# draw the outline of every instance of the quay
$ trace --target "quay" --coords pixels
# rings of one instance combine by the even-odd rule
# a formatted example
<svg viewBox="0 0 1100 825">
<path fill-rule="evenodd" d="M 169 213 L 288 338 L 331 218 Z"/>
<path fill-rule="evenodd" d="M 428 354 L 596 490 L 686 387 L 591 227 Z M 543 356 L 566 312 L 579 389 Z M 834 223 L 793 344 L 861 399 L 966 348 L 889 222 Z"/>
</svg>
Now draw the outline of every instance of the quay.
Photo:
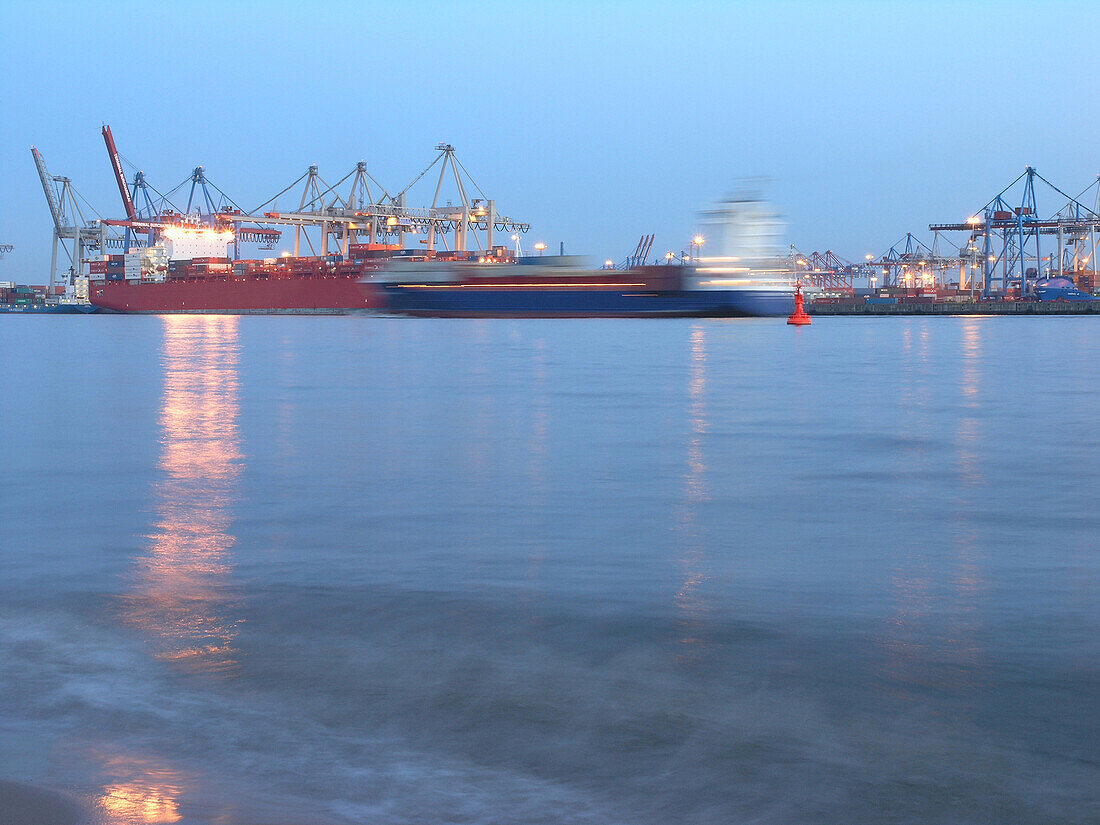
<svg viewBox="0 0 1100 825">
<path fill-rule="evenodd" d="M 948 302 L 839 304 L 823 303 L 811 303 L 808 310 L 812 316 L 849 316 L 858 315 L 867 316 L 898 315 L 1059 315 L 1100 314 L 1100 299 L 1089 301 L 956 301 Z"/>
</svg>

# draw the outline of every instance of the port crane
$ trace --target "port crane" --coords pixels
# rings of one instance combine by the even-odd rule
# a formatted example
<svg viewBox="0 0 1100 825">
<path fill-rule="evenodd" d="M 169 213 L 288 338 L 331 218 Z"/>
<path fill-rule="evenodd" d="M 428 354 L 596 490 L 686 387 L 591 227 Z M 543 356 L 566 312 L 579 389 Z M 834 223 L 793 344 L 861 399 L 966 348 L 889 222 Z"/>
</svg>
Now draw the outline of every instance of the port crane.
<svg viewBox="0 0 1100 825">
<path fill-rule="evenodd" d="M 809 254 L 802 253 L 792 244 L 786 259 L 786 269 L 794 274 L 808 286 L 830 293 L 852 294 L 854 290 L 853 279 L 858 274 L 862 274 L 858 266 L 828 250 L 823 253 L 815 251 Z"/>
<path fill-rule="evenodd" d="M 365 238 L 368 243 L 392 244 L 404 249 L 407 234 L 422 234 L 428 236 L 420 242 L 428 253 L 435 253 L 439 244 L 447 248 L 447 235 L 454 231 L 453 251 L 468 252 L 471 246 L 486 252 L 494 247 L 494 232 L 515 235 L 529 231 L 529 224 L 510 219 L 497 211 L 495 201 L 486 197 L 457 158 L 453 146 L 439 143 L 434 160 L 398 193 L 392 194 L 369 173 L 365 162 L 361 161 L 349 172 L 333 184 L 327 184 L 315 164 L 276 195 L 237 220 L 295 227 L 294 256 L 301 254 L 303 239 L 312 254 L 328 255 L 334 242 L 343 254 L 348 255 L 348 246 Z M 408 191 L 438 165 L 440 170 L 431 207 L 408 207 L 407 200 Z M 300 186 L 301 190 L 297 212 L 280 212 L 275 208 L 278 198 Z M 457 188 L 460 203 L 440 205 L 439 200 L 449 172 Z M 309 229 L 320 229 L 320 242 L 315 247 L 309 235 Z M 466 182 L 482 197 L 470 198 Z M 339 191 L 350 181 L 348 195 L 341 197 Z M 374 196 L 371 184 L 379 191 L 379 197 Z"/>
<path fill-rule="evenodd" d="M 930 224 L 932 231 L 969 231 L 971 236 L 964 246 L 975 274 L 980 271 L 983 295 L 988 298 L 996 282 L 1003 293 L 1015 284 L 1023 297 L 1036 280 L 1053 275 L 1065 276 L 1068 256 L 1073 273 L 1091 275 L 1088 264 L 1095 261 L 1095 238 L 1100 226 L 1100 190 L 1091 208 L 1079 199 L 1099 183 L 1095 182 L 1077 197 L 1070 196 L 1041 175 L 1030 165 L 1019 176 L 965 222 L 946 224 Z M 1040 218 L 1037 191 L 1040 184 L 1065 199 L 1064 205 L 1049 218 Z M 1043 236 L 1054 236 L 1051 252 L 1043 256 Z M 1019 185 L 1018 199 L 1009 194 Z M 1067 257 L 1067 247 L 1073 248 Z"/>
<path fill-rule="evenodd" d="M 124 220 L 103 220 L 105 224 L 125 229 L 124 250 L 135 246 L 152 245 L 166 226 L 186 220 L 183 215 L 190 215 L 192 206 L 207 208 L 205 223 L 233 223 L 233 217 L 241 213 L 232 200 L 205 176 L 204 166 L 195 167 L 189 176 L 167 195 L 160 195 L 160 202 L 171 207 L 170 196 L 187 184 L 191 183 L 186 207 L 182 214 L 174 208 L 159 209 L 148 192 L 152 189 L 141 170 L 135 172 L 132 189 L 128 188 L 122 165 L 122 160 L 109 125 L 103 124 L 102 133 L 126 215 Z M 262 244 L 261 248 L 272 248 L 282 235 L 279 231 L 266 228 L 250 228 L 239 230 L 234 226 L 234 243 L 251 242 Z M 131 232 L 144 231 L 147 235 L 147 240 L 131 242 Z M 135 203 L 140 192 L 144 206 L 139 210 Z M 211 187 L 221 197 L 217 204 L 210 192 Z"/>
<path fill-rule="evenodd" d="M 910 232 L 877 258 L 869 261 L 868 266 L 874 276 L 881 272 L 883 286 L 896 286 L 913 288 L 932 287 L 948 283 L 948 272 L 958 269 L 960 276 L 960 288 L 966 289 L 966 257 L 956 249 L 956 254 L 944 254 L 940 252 L 941 237 L 936 231 L 931 247 Z"/>
<path fill-rule="evenodd" d="M 527 233 L 530 224 L 515 221 L 499 214 L 494 200 L 487 197 L 457 157 L 454 146 L 444 143 L 436 145 L 437 156 L 426 168 L 398 193 L 397 198 L 403 199 L 407 192 L 439 163 L 439 172 L 432 202 L 428 208 L 426 221 L 422 218 L 414 224 L 427 231 L 426 248 L 435 252 L 436 239 L 451 230 L 455 232 L 454 252 L 468 252 L 471 233 L 479 250 L 490 251 L 494 245 L 493 231 L 508 233 Z M 461 203 L 453 205 L 449 202 L 441 206 L 438 201 L 449 168 Z M 467 191 L 464 178 L 481 197 L 471 199 Z M 485 232 L 485 245 L 481 244 L 477 231 Z"/>
<path fill-rule="evenodd" d="M 31 151 L 54 224 L 50 276 L 51 291 L 57 280 L 59 247 L 68 256 L 70 266 L 64 281 L 72 286 L 74 277 L 80 275 L 89 250 L 103 250 L 108 244 L 106 225 L 101 221 L 85 221 L 80 205 L 81 201 L 88 203 L 77 191 L 68 177 L 51 175 L 39 150 L 32 146 Z"/>
<path fill-rule="evenodd" d="M 645 266 L 652 249 L 653 244 L 655 240 L 655 234 L 642 235 L 633 253 L 627 259 L 622 262 L 618 268 L 623 269 L 631 269 Z"/>
</svg>

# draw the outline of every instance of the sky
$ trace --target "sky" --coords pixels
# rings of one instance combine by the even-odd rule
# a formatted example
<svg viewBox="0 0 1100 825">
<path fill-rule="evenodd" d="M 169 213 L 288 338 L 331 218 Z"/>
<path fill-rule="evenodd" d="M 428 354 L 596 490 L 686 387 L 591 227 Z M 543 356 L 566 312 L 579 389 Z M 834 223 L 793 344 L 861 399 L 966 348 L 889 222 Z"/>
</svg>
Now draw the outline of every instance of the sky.
<svg viewBox="0 0 1100 825">
<path fill-rule="evenodd" d="M 794 2 L 589 2 L 219 3 L 0 3 L 0 72 L 5 98 L 0 139 L 0 241 L 16 245 L 0 264 L 0 280 L 32 281 L 48 272 L 51 222 L 29 148 L 37 145 L 54 175 L 66 175 L 101 216 L 121 217 L 123 211 L 99 130 L 109 122 L 122 153 L 163 193 L 203 165 L 210 180 L 247 210 L 259 206 L 316 163 L 329 183 L 343 177 L 361 159 L 390 192 L 402 189 L 435 157 L 435 144 L 446 141 L 502 214 L 532 224 L 524 245 L 540 241 L 601 260 L 626 258 L 642 234 L 656 233 L 655 251 L 688 249 L 701 209 L 751 181 L 786 219 L 786 240 L 804 252 L 831 250 L 851 260 L 882 253 L 910 231 L 928 241 L 928 223 L 965 220 L 1029 165 L 1073 195 L 1091 184 L 1100 170 L 1100 95 L 1095 2 L 829 2 L 825 0 Z M 409 205 L 430 203 L 435 183 L 422 182 L 409 193 Z"/>
</svg>

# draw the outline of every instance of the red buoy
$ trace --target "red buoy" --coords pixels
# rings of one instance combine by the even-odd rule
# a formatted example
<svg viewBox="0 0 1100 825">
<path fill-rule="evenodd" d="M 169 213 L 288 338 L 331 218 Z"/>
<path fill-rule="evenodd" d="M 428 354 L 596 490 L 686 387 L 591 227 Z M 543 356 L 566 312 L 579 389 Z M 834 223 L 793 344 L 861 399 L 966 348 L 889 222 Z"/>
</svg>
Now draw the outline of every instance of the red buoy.
<svg viewBox="0 0 1100 825">
<path fill-rule="evenodd" d="M 804 305 L 804 299 L 801 290 L 801 282 L 796 282 L 795 309 L 794 313 L 789 316 L 787 322 L 790 325 L 808 325 L 812 323 L 811 317 L 805 312 Z"/>
</svg>

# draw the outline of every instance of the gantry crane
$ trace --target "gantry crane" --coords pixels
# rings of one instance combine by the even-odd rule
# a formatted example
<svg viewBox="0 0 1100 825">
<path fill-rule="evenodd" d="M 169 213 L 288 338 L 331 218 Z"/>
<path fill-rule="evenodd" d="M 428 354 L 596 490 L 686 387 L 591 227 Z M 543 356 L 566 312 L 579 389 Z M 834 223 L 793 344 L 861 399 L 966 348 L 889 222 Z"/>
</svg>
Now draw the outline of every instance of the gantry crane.
<svg viewBox="0 0 1100 825">
<path fill-rule="evenodd" d="M 493 200 L 487 198 L 455 156 L 454 146 L 438 144 L 436 158 L 401 191 L 392 195 L 367 172 L 365 162 L 361 161 L 344 177 L 330 185 L 322 178 L 316 165 L 312 165 L 299 178 L 247 215 L 233 215 L 234 221 L 295 226 L 294 256 L 300 255 L 303 239 L 312 254 L 329 255 L 331 240 L 337 240 L 342 253 L 347 256 L 349 243 L 356 243 L 361 234 L 371 243 L 391 243 L 404 249 L 406 234 L 425 234 L 424 244 L 426 253 L 435 253 L 439 242 L 446 246 L 446 235 L 455 231 L 454 252 L 470 252 L 471 241 L 478 250 L 489 251 L 494 247 L 494 232 L 527 233 L 529 225 L 500 215 Z M 425 208 L 407 207 L 407 192 L 438 164 L 440 169 L 432 205 Z M 280 212 L 274 208 L 279 197 L 301 185 L 301 192 L 297 212 Z M 460 203 L 439 205 L 440 196 L 448 171 L 453 175 Z M 464 177 L 482 197 L 469 199 Z M 320 229 L 320 243 L 315 247 L 309 235 L 311 229 Z M 347 197 L 340 197 L 340 187 L 351 181 Z M 380 193 L 376 200 L 371 189 L 372 182 Z M 484 242 L 478 232 L 484 233 Z"/>
<path fill-rule="evenodd" d="M 201 220 L 202 208 L 206 209 L 205 222 L 209 224 L 230 223 L 240 211 L 230 199 L 208 179 L 202 166 L 195 167 L 189 176 L 167 195 L 159 196 L 164 208 L 158 208 L 149 193 L 150 187 L 142 171 L 135 171 L 131 192 L 127 185 L 121 159 L 110 126 L 105 124 L 101 130 L 126 214 L 125 220 L 103 220 L 105 224 L 125 228 L 124 250 L 131 248 L 131 233 L 145 232 L 147 240 L 133 242 L 134 246 L 151 245 L 156 242 L 162 229 L 181 220 L 181 216 L 171 204 L 169 197 L 189 182 L 191 185 L 184 214 L 189 215 L 193 205 L 199 210 Z M 234 245 L 241 241 L 262 243 L 262 248 L 273 248 L 281 235 L 280 231 L 267 228 L 249 228 L 238 232 L 234 226 Z M 140 192 L 144 205 L 140 210 L 135 203 Z M 210 191 L 211 187 L 221 198 L 216 202 Z"/>
<path fill-rule="evenodd" d="M 59 246 L 69 258 L 70 265 L 65 282 L 72 285 L 74 276 L 81 276 L 88 249 L 103 249 L 107 243 L 106 228 L 102 221 L 85 222 L 79 203 L 82 198 L 67 177 L 50 175 L 43 157 L 36 147 L 31 147 L 32 154 L 51 213 L 54 225 L 50 275 L 51 291 L 57 280 L 57 263 Z"/>
<path fill-rule="evenodd" d="M 786 260 L 786 269 L 794 274 L 808 286 L 824 292 L 851 295 L 854 291 L 854 277 L 864 275 L 862 268 L 828 250 L 822 253 L 816 251 L 807 255 L 801 252 L 792 244 Z"/>
<path fill-rule="evenodd" d="M 1011 183 L 964 223 L 929 225 L 933 231 L 970 231 L 970 238 L 966 246 L 975 268 L 981 271 L 983 293 L 988 298 L 995 281 L 1003 292 L 1014 284 L 1019 286 L 1021 297 L 1026 296 L 1035 280 L 1065 272 L 1066 246 L 1074 247 L 1072 267 L 1083 273 L 1094 257 L 1094 252 L 1084 255 L 1086 244 L 1091 240 L 1094 251 L 1096 233 L 1100 228 L 1100 199 L 1091 207 L 1068 195 L 1029 166 Z M 1040 217 L 1036 190 L 1039 182 L 1065 199 L 1064 206 L 1048 218 Z M 1056 237 L 1056 249 L 1043 258 L 1043 235 Z M 1022 182 L 1018 207 L 1008 193 Z M 1087 193 L 1096 182 L 1081 194 Z"/>
<path fill-rule="evenodd" d="M 936 231 L 931 247 L 910 232 L 879 257 L 869 262 L 868 266 L 872 271 L 872 277 L 878 277 L 874 273 L 881 270 L 882 286 L 908 287 L 912 288 L 941 286 L 947 284 L 951 276 L 957 268 L 959 275 L 959 285 L 961 289 L 967 288 L 967 259 L 965 253 L 956 249 L 954 253 L 944 254 L 940 251 L 941 241 L 940 235 Z"/>
</svg>

